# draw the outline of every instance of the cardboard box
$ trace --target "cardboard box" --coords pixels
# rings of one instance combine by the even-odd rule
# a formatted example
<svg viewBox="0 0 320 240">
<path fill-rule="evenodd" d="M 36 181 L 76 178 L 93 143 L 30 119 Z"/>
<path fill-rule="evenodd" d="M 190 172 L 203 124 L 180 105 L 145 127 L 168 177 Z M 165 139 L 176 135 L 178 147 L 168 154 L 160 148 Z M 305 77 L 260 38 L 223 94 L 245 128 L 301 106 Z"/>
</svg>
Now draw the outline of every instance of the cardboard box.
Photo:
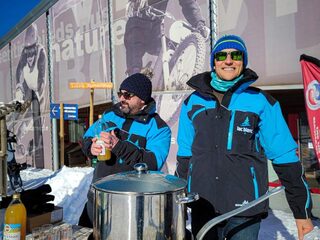
<svg viewBox="0 0 320 240">
<path fill-rule="evenodd" d="M 45 224 L 53 224 L 59 222 L 63 220 L 63 208 L 58 206 L 55 206 L 55 209 L 51 212 L 44 213 L 36 215 L 32 215 L 27 217 L 27 232 L 31 232 L 32 229 L 36 227 L 38 227 Z"/>
</svg>

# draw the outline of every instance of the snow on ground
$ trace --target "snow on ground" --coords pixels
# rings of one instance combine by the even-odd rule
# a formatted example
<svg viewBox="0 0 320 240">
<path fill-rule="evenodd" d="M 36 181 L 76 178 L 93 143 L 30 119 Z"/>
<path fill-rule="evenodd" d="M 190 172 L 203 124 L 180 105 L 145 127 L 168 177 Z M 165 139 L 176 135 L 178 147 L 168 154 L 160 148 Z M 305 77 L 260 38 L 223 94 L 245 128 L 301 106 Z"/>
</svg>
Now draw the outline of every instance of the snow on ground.
<svg viewBox="0 0 320 240">
<path fill-rule="evenodd" d="M 63 166 L 63 168 L 56 172 L 44 169 L 29 168 L 25 170 L 21 171 L 21 177 L 24 185 L 24 189 L 28 189 L 35 188 L 44 184 L 50 184 L 52 190 L 51 194 L 55 196 L 54 204 L 63 207 L 64 215 L 64 221 L 73 224 L 77 224 L 83 209 L 86 201 L 86 197 L 92 178 L 93 168 L 87 167 L 75 167 L 71 168 Z M 297 232 L 294 219 L 291 213 L 277 210 L 270 210 L 268 218 L 264 219 L 262 222 L 258 240 L 297 240 Z M 315 220 L 314 224 L 320 227 L 320 220 Z"/>
<path fill-rule="evenodd" d="M 266 219 L 262 221 L 261 228 L 259 234 L 259 240 L 293 240 L 297 240 L 298 238 L 297 231 L 294 218 L 293 217 L 292 213 L 290 213 L 278 210 L 270 210 L 269 215 Z M 319 220 L 315 220 L 314 222 L 313 220 L 314 225 L 320 227 L 320 222 Z"/>
</svg>

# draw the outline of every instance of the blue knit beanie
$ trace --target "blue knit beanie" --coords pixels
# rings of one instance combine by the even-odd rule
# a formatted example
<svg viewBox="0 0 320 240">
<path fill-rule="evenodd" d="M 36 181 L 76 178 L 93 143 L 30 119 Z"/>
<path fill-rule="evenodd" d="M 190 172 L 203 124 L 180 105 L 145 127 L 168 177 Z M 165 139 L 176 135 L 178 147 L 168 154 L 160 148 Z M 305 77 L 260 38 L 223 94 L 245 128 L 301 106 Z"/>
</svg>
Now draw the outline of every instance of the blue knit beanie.
<svg viewBox="0 0 320 240">
<path fill-rule="evenodd" d="M 152 86 L 152 84 L 150 80 L 146 75 L 140 73 L 136 73 L 128 77 L 122 82 L 120 86 L 120 90 L 124 90 L 126 91 L 134 94 L 147 103 L 151 100 Z"/>
<path fill-rule="evenodd" d="M 243 66 L 245 68 L 246 68 L 248 61 L 247 50 L 246 46 L 244 42 L 239 36 L 233 35 L 224 35 L 226 36 L 222 36 L 215 44 L 211 53 L 211 68 L 214 69 L 214 57 L 215 53 L 219 52 L 225 49 L 236 49 L 243 52 L 244 53 Z"/>
</svg>

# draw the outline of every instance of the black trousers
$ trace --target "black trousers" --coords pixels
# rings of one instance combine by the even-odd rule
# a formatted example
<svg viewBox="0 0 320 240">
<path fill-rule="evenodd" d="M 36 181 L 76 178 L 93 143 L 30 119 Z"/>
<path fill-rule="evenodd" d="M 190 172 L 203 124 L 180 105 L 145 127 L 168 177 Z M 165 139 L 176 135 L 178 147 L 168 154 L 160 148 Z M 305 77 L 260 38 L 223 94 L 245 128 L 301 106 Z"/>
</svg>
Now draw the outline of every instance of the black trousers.
<svg viewBox="0 0 320 240">
<path fill-rule="evenodd" d="M 93 228 L 93 225 L 88 215 L 87 210 L 87 204 L 86 204 L 82 213 L 80 217 L 78 225 L 84 227 Z"/>
</svg>

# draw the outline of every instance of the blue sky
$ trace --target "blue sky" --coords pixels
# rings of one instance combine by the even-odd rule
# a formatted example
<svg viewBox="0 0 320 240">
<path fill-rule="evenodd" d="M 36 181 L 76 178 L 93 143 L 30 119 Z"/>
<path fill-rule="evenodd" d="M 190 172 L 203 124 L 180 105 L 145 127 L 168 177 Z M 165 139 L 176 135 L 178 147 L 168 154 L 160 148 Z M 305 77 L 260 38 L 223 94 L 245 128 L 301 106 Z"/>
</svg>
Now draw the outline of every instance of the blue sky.
<svg viewBox="0 0 320 240">
<path fill-rule="evenodd" d="M 39 3 L 42 1 L 40 0 L 2 0 L 0 3 L 1 14 L 0 15 L 0 39 L 19 23 L 24 17 L 25 16 Z"/>
</svg>

